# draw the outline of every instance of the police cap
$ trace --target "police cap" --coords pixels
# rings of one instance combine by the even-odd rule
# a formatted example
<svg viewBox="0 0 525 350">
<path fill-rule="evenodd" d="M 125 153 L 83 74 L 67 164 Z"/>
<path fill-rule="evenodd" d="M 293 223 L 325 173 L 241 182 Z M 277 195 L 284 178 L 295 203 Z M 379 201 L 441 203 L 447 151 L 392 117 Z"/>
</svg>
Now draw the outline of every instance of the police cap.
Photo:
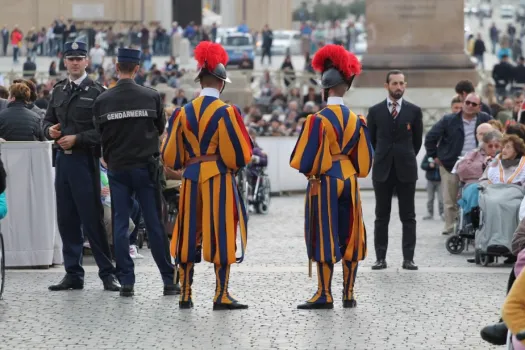
<svg viewBox="0 0 525 350">
<path fill-rule="evenodd" d="M 87 55 L 87 44 L 83 42 L 77 41 L 73 42 L 69 42 L 65 43 L 64 54 L 65 58 L 72 57 L 86 57 Z"/>
<path fill-rule="evenodd" d="M 119 63 L 129 62 L 130 63 L 140 64 L 141 52 L 142 51 L 134 49 L 126 48 L 119 48 L 118 51 L 118 56 L 117 58 Z"/>
</svg>

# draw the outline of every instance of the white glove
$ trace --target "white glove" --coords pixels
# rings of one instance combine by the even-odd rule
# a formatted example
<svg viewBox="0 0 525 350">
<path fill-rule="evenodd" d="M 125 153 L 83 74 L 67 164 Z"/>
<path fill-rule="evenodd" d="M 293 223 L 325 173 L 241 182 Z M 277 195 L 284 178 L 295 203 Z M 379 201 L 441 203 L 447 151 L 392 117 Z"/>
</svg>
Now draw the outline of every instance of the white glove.
<svg viewBox="0 0 525 350">
<path fill-rule="evenodd" d="M 260 161 L 260 157 L 256 155 L 253 155 L 252 158 L 252 162 L 255 163 L 259 163 Z"/>
</svg>

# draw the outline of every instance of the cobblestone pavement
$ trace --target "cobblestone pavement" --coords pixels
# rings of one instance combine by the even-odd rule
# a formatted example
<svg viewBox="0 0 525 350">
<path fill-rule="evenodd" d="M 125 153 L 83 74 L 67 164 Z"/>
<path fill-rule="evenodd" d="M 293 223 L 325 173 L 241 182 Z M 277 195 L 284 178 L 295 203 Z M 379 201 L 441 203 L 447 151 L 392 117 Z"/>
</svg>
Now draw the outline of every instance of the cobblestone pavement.
<svg viewBox="0 0 525 350">
<path fill-rule="evenodd" d="M 357 309 L 341 308 L 342 272 L 339 264 L 334 275 L 333 290 L 335 301 L 335 310 L 305 311 L 297 310 L 296 305 L 310 297 L 315 290 L 316 279 L 308 279 L 302 228 L 303 196 L 274 197 L 269 216 L 250 216 L 248 249 L 245 262 L 232 268 L 231 291 L 236 298 L 251 305 L 249 310 L 235 312 L 211 312 L 214 283 L 213 270 L 209 264 L 198 264 L 195 275 L 193 310 L 178 310 L 178 297 L 163 297 L 161 280 L 148 250 L 141 251 L 147 258 L 137 261 L 137 281 L 134 298 L 120 298 L 117 293 L 103 292 L 92 260 L 88 260 L 85 290 L 49 293 L 46 286 L 59 280 L 63 274 L 62 266 L 46 270 L 8 270 L 5 300 L 0 301 L 0 349 L 308 349 L 463 349 L 494 349 L 480 339 L 479 332 L 482 326 L 497 320 L 504 297 L 509 268 L 500 266 L 476 267 L 466 262 L 469 253 L 451 257 L 445 250 L 440 221 L 418 222 L 418 241 L 415 259 L 421 270 L 408 273 L 401 269 L 401 227 L 394 202 L 390 236 L 389 267 L 386 271 L 373 271 L 369 268 L 375 259 L 373 251 L 373 226 L 374 200 L 372 192 L 363 192 L 364 212 L 370 244 L 369 257 L 361 264 L 356 283 Z M 425 194 L 418 191 L 416 202 L 418 219 L 425 214 Z"/>
</svg>

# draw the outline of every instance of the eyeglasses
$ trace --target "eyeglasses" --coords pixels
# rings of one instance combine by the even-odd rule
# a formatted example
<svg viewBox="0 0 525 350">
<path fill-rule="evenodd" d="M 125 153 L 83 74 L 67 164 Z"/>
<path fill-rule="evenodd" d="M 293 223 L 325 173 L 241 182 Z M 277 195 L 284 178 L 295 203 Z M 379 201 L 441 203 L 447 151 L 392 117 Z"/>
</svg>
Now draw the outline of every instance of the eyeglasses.
<svg viewBox="0 0 525 350">
<path fill-rule="evenodd" d="M 479 103 L 477 103 L 470 101 L 466 100 L 468 101 L 465 101 L 465 105 L 475 107 L 479 106 Z"/>
</svg>

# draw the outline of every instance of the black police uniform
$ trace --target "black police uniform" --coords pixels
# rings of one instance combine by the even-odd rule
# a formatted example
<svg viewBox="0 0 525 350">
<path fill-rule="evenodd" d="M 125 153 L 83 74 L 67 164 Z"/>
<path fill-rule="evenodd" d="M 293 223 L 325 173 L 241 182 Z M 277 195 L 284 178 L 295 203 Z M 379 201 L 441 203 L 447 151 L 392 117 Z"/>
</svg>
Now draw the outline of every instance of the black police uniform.
<svg viewBox="0 0 525 350">
<path fill-rule="evenodd" d="M 60 124 L 62 136 L 76 135 L 76 142 L 70 150 L 64 150 L 56 144 L 55 167 L 55 183 L 58 226 L 63 244 L 63 253 L 66 276 L 58 285 L 51 286 L 49 290 L 82 289 L 84 277 L 82 265 L 84 234 L 88 239 L 96 262 L 99 268 L 99 276 L 103 281 L 105 290 L 118 291 L 120 286 L 116 283 L 114 275 L 115 269 L 111 261 L 111 255 L 103 220 L 103 211 L 101 196 L 99 160 L 100 154 L 100 136 L 94 127 L 92 107 L 97 97 L 106 90 L 103 86 L 86 76 L 78 85 L 68 79 L 60 81 L 55 85 L 43 124 L 44 134 L 50 140 L 49 128 L 56 124 Z M 80 42 L 66 43 L 65 57 L 85 57 L 87 53 L 86 44 Z"/>
<path fill-rule="evenodd" d="M 168 239 L 163 226 L 160 193 L 160 179 L 163 169 L 159 159 L 159 137 L 164 131 L 166 122 L 159 93 L 155 90 L 140 86 L 131 79 L 120 79 L 114 87 L 98 97 L 93 108 L 96 125 L 100 132 L 102 138 L 103 156 L 108 166 L 108 175 L 112 206 L 113 222 L 113 231 L 118 278 L 122 285 L 121 296 L 130 296 L 134 294 L 133 287 L 135 281 L 134 264 L 129 254 L 129 243 L 128 228 L 131 204 L 131 197 L 134 192 L 142 210 L 152 254 L 161 274 L 165 286 L 164 294 L 174 294 L 176 288 L 174 284 L 174 268 L 168 250 Z M 140 51 L 129 49 L 118 49 L 118 63 L 127 62 L 140 63 Z"/>
</svg>

